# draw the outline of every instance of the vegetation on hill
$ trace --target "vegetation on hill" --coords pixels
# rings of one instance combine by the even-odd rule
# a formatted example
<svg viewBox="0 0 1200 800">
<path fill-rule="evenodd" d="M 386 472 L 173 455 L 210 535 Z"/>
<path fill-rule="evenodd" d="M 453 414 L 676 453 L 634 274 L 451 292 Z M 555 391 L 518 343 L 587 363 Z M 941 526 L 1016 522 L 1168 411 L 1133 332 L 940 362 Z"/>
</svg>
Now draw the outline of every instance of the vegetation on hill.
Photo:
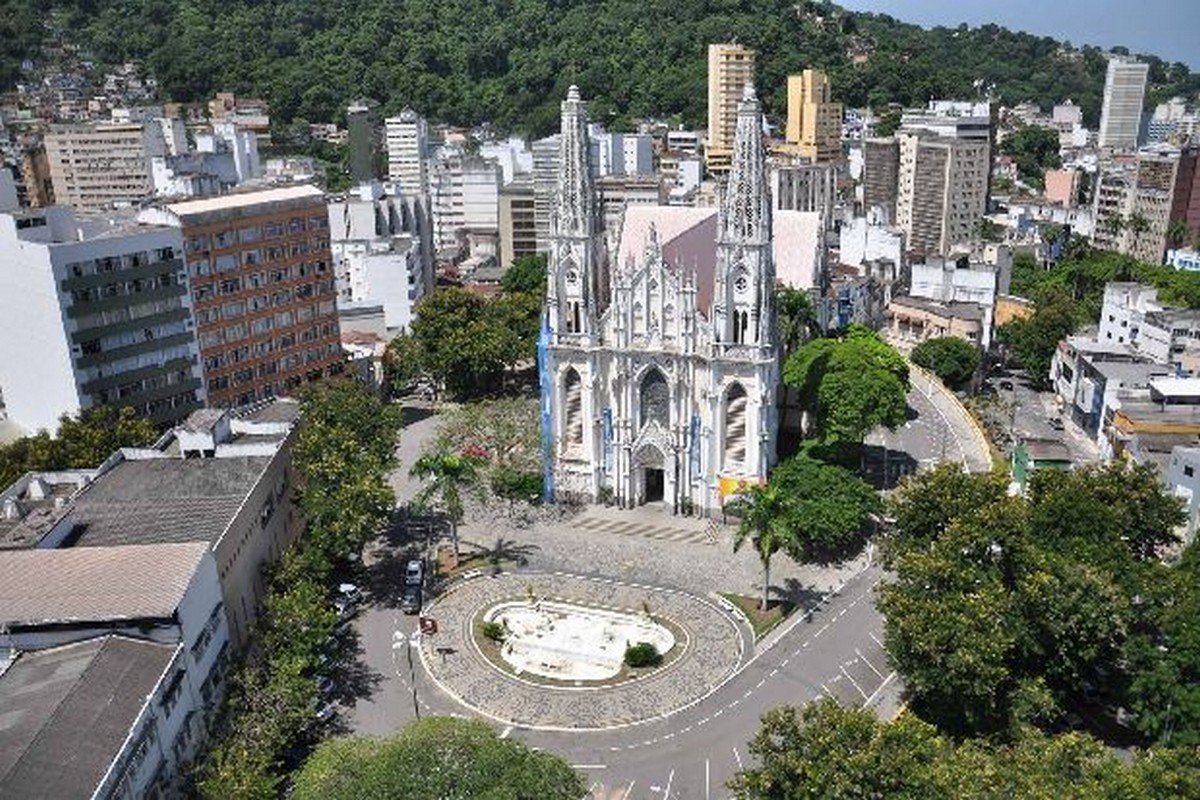
<svg viewBox="0 0 1200 800">
<path fill-rule="evenodd" d="M 992 26 L 924 29 L 883 15 L 851 13 L 829 4 L 805 0 L 467 0 L 434 4 L 413 0 L 384 4 L 355 0 L 112 0 L 9 0 L 0 30 L 0 77 L 9 86 L 19 78 L 21 61 L 47 52 L 45 45 L 72 45 L 99 64 L 142 61 L 158 81 L 165 99 L 203 101 L 220 89 L 268 99 L 276 122 L 339 120 L 348 101 L 364 95 L 379 100 L 384 114 L 411 105 L 432 119 L 458 124 L 489 122 L 503 129 L 543 133 L 556 125 L 559 100 L 573 82 L 593 101 L 594 117 L 617 128 L 640 116 L 675 116 L 686 125 L 702 125 L 705 112 L 706 44 L 735 39 L 759 51 L 758 86 L 773 114 L 785 111 L 785 75 L 812 66 L 830 71 L 836 97 L 851 106 L 924 103 L 930 97 L 973 98 L 986 85 L 1003 104 L 1032 101 L 1045 107 L 1070 97 L 1083 108 L 1086 122 L 1098 120 L 1105 68 L 1104 52 Z M 1200 91 L 1200 78 L 1183 66 L 1148 57 L 1152 87 L 1147 102 Z"/>
</svg>

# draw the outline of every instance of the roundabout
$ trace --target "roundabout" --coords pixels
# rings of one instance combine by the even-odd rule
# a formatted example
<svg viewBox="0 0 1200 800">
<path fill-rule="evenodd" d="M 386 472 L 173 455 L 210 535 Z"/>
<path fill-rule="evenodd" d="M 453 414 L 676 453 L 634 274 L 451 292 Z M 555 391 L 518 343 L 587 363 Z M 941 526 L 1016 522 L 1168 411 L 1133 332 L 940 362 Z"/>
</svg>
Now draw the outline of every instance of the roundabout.
<svg viewBox="0 0 1200 800">
<path fill-rule="evenodd" d="M 688 593 L 649 586 L 563 574 L 509 574 L 463 580 L 448 589 L 425 613 L 438 620 L 439 634 L 422 638 L 419 655 L 428 674 L 441 689 L 480 714 L 506 724 L 540 730 L 605 730 L 659 719 L 693 705 L 714 691 L 743 664 L 749 642 L 749 631 L 711 601 Z M 648 641 L 664 656 L 661 666 L 633 669 L 624 663 L 626 647 Z M 482 632 L 491 624 L 494 640 Z"/>
</svg>

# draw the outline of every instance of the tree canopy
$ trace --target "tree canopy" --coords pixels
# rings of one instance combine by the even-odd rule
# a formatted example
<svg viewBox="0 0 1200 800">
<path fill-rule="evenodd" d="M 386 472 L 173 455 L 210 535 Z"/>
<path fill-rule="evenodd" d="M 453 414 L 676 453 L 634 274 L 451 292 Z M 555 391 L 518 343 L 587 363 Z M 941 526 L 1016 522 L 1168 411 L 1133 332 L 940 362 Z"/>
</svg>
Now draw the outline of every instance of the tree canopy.
<svg viewBox="0 0 1200 800">
<path fill-rule="evenodd" d="M 430 717 L 413 722 L 388 739 L 337 738 L 321 743 L 296 776 L 293 797 L 297 800 L 459 800 L 577 800 L 585 795 L 586 787 L 570 765 L 554 754 L 535 751 L 514 739 L 502 739 L 489 727 L 480 721 L 446 717 Z"/>
<path fill-rule="evenodd" d="M 1044 186 L 1045 170 L 1061 166 L 1059 135 L 1056 130 L 1037 126 L 1023 125 L 1003 138 L 999 146 L 1000 154 L 1012 156 L 1022 180 L 1038 189 Z"/>
<path fill-rule="evenodd" d="M 1004 106 L 1028 100 L 1047 108 L 1069 96 L 1081 105 L 1087 125 L 1097 125 L 1105 75 L 1105 53 L 1097 47 L 1072 48 L 1055 39 L 1011 31 L 996 25 L 920 28 L 887 15 L 855 13 L 815 0 L 739 0 L 714 4 L 705 0 L 501 0 L 462 0 L 451 13 L 419 0 L 382 4 L 351 0 L 328 5 L 304 0 L 236 0 L 198 5 L 177 0 L 120 0 L 100 4 L 78 0 L 14 0 L 6 5 L 6 37 L 0 37 L 0 75 L 9 87 L 18 77 L 23 59 L 43 60 L 59 52 L 43 46 L 71 44 L 100 64 L 143 63 L 158 82 L 165 99 L 202 102 L 219 90 L 265 98 L 276 123 L 338 121 L 350 100 L 366 95 L 380 102 L 382 114 L 395 114 L 408 104 L 432 119 L 460 126 L 488 122 L 501 129 L 547 133 L 556 125 L 560 100 L 572 82 L 593 102 L 594 117 L 621 127 L 632 118 L 654 115 L 701 127 L 705 116 L 706 43 L 736 39 L 758 51 L 758 85 L 770 112 L 785 114 L 785 76 L 810 67 L 828 71 L 835 98 L 851 107 L 924 104 L 930 97 L 974 97 L 981 78 Z M 1193 96 L 1200 82 L 1185 65 L 1145 56 L 1150 66 L 1149 105 L 1175 95 Z"/>
<path fill-rule="evenodd" d="M 1032 726 L 1057 725 L 1065 711 L 1103 696 L 1113 706 L 1148 710 L 1164 697 L 1175 710 L 1169 721 L 1154 711 L 1137 717 L 1137 729 L 1149 742 L 1164 740 L 1169 729 L 1177 741 L 1194 741 L 1199 734 L 1189 669 L 1178 666 L 1196 653 L 1187 643 L 1200 637 L 1200 621 L 1185 622 L 1174 610 L 1196 600 L 1200 585 L 1186 577 L 1195 556 L 1190 550 L 1181 567 L 1169 568 L 1158 560 L 1179 543 L 1175 529 L 1184 520 L 1177 499 L 1164 494 L 1153 468 L 1118 463 L 1068 472 L 1035 472 L 1028 496 L 1008 497 L 999 477 L 965 475 L 946 465 L 908 479 L 892 499 L 897 528 L 886 550 L 898 578 L 880 591 L 879 608 L 886 615 L 885 643 L 893 664 L 903 677 L 915 711 L 949 733 L 1013 735 Z M 1179 637 L 1179 653 L 1170 646 Z"/>
<path fill-rule="evenodd" d="M 546 289 L 547 271 L 547 257 L 543 254 L 515 258 L 513 263 L 506 269 L 501 279 L 501 288 L 508 293 L 520 292 L 533 294 L 541 298 L 544 294 Z"/>
<path fill-rule="evenodd" d="M 914 363 L 934 373 L 946 384 L 953 388 L 961 388 L 970 382 L 980 364 L 980 354 L 977 346 L 958 337 L 948 336 L 929 339 L 916 346 L 910 356 Z"/>
<path fill-rule="evenodd" d="M 880 425 L 893 428 L 904 423 L 907 414 L 908 366 L 902 357 L 873 331 L 858 325 L 851 325 L 840 338 L 815 339 L 803 345 L 790 356 L 784 366 L 784 383 L 799 390 L 801 404 L 814 416 L 817 436 L 824 442 L 861 443 L 868 432 Z"/>
<path fill-rule="evenodd" d="M 93 468 L 97 467 L 114 452 L 123 447 L 147 447 L 159 437 L 159 428 L 148 420 L 138 417 L 131 407 L 98 406 L 84 410 L 75 416 L 63 415 L 57 433 L 52 437 L 45 430 L 0 446 L 0 488 L 8 486 L 26 472 Z"/>
<path fill-rule="evenodd" d="M 1033 314 L 1026 318 L 1014 318 L 998 328 L 998 340 L 1010 348 L 1013 356 L 1024 370 L 1029 381 L 1035 388 L 1047 388 L 1050 384 L 1050 368 L 1054 354 L 1060 341 L 1075 331 L 1080 323 L 1079 308 L 1066 291 L 1051 287 L 1036 295 L 1036 306 Z"/>
</svg>

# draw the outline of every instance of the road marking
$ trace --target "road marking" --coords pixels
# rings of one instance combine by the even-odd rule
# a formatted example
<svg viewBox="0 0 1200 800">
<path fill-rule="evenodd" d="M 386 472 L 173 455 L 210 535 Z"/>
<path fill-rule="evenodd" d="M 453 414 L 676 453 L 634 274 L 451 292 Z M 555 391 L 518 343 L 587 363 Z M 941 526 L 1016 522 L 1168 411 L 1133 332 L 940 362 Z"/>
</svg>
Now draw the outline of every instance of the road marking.
<svg viewBox="0 0 1200 800">
<path fill-rule="evenodd" d="M 764 678 L 759 681 L 755 687 L 757 689 L 762 687 L 765 683 L 766 678 Z"/>
<path fill-rule="evenodd" d="M 708 757 L 705 760 L 705 800 L 710 800 L 710 763 Z"/>
<path fill-rule="evenodd" d="M 781 669 L 782 668 L 786 668 L 790 660 L 790 657 L 784 659 L 783 660 L 780 664 Z"/>
<path fill-rule="evenodd" d="M 498 738 L 502 739 L 506 739 L 511 733 L 514 727 L 510 725 L 505 728 Z"/>
<path fill-rule="evenodd" d="M 606 769 L 608 766 L 601 764 L 574 764 L 570 765 L 575 769 L 587 770 L 588 769 Z"/>
<path fill-rule="evenodd" d="M 833 694 L 828 687 L 824 683 L 820 683 L 821 687 L 824 692 L 832 699 L 836 699 Z"/>
<path fill-rule="evenodd" d="M 848 609 L 848 608 L 844 607 L 839 611 L 838 616 L 840 618 L 845 615 Z"/>
<path fill-rule="evenodd" d="M 773 677 L 778 674 L 778 668 L 774 668 L 769 672 L 769 677 Z"/>
<path fill-rule="evenodd" d="M 671 791 L 671 787 L 675 771 L 676 770 L 672 769 L 669 775 L 665 790 L 663 794 L 664 800 L 669 800 Z"/>
<path fill-rule="evenodd" d="M 740 754 L 735 746 L 732 751 L 738 766 L 738 770 L 741 771 L 743 768 L 742 760 Z"/>
<path fill-rule="evenodd" d="M 627 800 L 630 798 L 633 786 L 635 785 L 636 780 L 631 780 L 623 795 L 623 800 Z"/>
<path fill-rule="evenodd" d="M 887 676 L 877 689 L 873 692 L 871 696 L 864 701 L 863 706 L 865 707 L 871 704 L 878 695 L 896 676 L 896 672 L 894 671 Z"/>
<path fill-rule="evenodd" d="M 877 643 L 881 648 L 885 647 L 884 643 L 873 633 L 875 632 L 869 632 L 869 637 Z"/>
<path fill-rule="evenodd" d="M 846 671 L 844 666 L 840 667 L 841 671 L 858 692 L 860 693 L 865 701 L 868 696 L 850 674 Z"/>
<path fill-rule="evenodd" d="M 882 681 L 885 677 L 870 661 L 858 648 L 855 648 L 855 652 Z"/>
<path fill-rule="evenodd" d="M 830 623 L 827 623 L 815 633 L 813 637 L 814 639 L 818 637 L 830 627 Z"/>
</svg>

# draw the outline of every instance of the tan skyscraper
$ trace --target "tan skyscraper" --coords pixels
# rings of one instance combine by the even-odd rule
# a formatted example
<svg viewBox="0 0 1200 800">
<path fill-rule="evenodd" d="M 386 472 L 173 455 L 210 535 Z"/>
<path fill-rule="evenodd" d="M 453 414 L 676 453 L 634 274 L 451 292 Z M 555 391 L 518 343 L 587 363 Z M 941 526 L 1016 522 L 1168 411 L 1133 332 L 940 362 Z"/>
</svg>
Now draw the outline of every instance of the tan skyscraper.
<svg viewBox="0 0 1200 800">
<path fill-rule="evenodd" d="M 745 88 L 754 84 L 755 51 L 741 45 L 731 44 L 710 44 L 708 50 L 708 141 L 706 151 L 706 166 L 710 172 L 722 174 L 728 171 L 730 167 L 739 106 L 742 101 Z"/>
<path fill-rule="evenodd" d="M 788 114 L 785 134 L 789 150 L 818 163 L 834 161 L 841 156 L 842 104 L 832 102 L 829 78 L 823 71 L 807 69 L 801 74 L 788 76 L 787 87 Z"/>
<path fill-rule="evenodd" d="M 927 255 L 946 254 L 953 245 L 970 240 L 975 224 L 986 211 L 988 178 L 990 166 L 989 142 L 941 137 L 925 131 L 902 131 L 897 134 L 899 145 L 898 189 L 896 208 L 896 223 L 907 235 L 910 250 Z"/>
</svg>

